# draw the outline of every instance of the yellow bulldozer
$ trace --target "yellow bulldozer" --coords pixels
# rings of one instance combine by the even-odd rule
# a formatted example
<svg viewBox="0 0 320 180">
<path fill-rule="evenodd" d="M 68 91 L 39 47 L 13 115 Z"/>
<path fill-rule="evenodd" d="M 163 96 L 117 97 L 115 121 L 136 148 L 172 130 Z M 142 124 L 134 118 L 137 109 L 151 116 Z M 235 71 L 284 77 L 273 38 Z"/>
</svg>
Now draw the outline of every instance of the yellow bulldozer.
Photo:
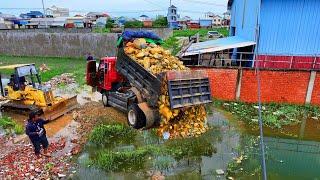
<svg viewBox="0 0 320 180">
<path fill-rule="evenodd" d="M 1 73 L 1 69 L 13 69 L 14 71 L 7 83 L 3 83 L 3 81 L 0 73 L 0 87 L 2 96 L 6 98 L 9 101 L 1 105 L 1 111 L 7 112 L 8 111 L 12 112 L 12 111 L 20 113 L 26 114 L 32 111 L 35 111 L 42 115 L 46 118 L 53 120 L 58 118 L 69 112 L 75 108 L 77 104 L 76 100 L 76 96 L 69 98 L 57 97 L 53 95 L 51 88 L 42 85 L 40 77 L 36 68 L 35 64 L 19 64 L 10 66 L 0 67 L 0 71 Z"/>
</svg>

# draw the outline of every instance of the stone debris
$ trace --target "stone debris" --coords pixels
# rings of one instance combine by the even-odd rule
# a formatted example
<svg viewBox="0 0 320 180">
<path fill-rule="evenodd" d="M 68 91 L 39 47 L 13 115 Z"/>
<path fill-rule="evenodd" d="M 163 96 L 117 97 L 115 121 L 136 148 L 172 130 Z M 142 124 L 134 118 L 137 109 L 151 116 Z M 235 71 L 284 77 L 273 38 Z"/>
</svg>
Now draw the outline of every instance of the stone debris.
<svg viewBox="0 0 320 180">
<path fill-rule="evenodd" d="M 42 72 L 46 72 L 52 70 L 45 64 L 41 64 L 39 68 L 40 71 Z"/>
<path fill-rule="evenodd" d="M 217 175 L 224 175 L 224 171 L 221 169 L 217 169 L 216 171 Z"/>
<path fill-rule="evenodd" d="M 60 85 L 67 85 L 76 83 L 76 82 L 72 73 L 65 73 L 60 75 L 59 75 L 52 78 L 52 79 L 45 83 L 46 86 L 51 86 L 49 87 L 55 88 L 59 86 Z"/>
<path fill-rule="evenodd" d="M 34 154 L 33 148 L 29 143 L 28 145 L 16 147 L 13 151 L 7 154 L 0 159 L 0 179 L 45 179 L 57 177 L 61 177 L 61 175 L 65 175 L 63 173 L 67 172 L 72 165 L 65 163 L 71 160 L 67 156 L 53 157 L 46 157 L 42 156 L 38 160 Z M 48 150 L 50 153 L 54 153 L 63 149 L 65 145 L 65 139 L 61 138 L 55 142 L 50 142 Z"/>
<path fill-rule="evenodd" d="M 159 111 L 161 118 L 160 126 L 158 129 L 158 135 L 162 137 L 164 133 L 169 134 L 171 139 L 173 138 L 198 136 L 206 132 L 207 128 L 206 121 L 206 111 L 204 105 L 195 106 L 186 108 L 178 109 L 170 109 L 170 104 L 167 84 L 167 80 L 163 79 L 161 90 L 161 94 L 159 97 L 158 106 L 159 104 Z M 155 75 L 165 72 L 173 70 L 174 71 L 188 71 L 189 69 L 182 64 L 184 63 L 176 57 L 171 55 L 171 52 L 162 48 L 161 46 L 151 43 L 147 43 L 145 39 L 141 38 L 137 38 L 132 42 L 127 42 L 124 49 L 125 53 L 151 73 Z"/>
</svg>

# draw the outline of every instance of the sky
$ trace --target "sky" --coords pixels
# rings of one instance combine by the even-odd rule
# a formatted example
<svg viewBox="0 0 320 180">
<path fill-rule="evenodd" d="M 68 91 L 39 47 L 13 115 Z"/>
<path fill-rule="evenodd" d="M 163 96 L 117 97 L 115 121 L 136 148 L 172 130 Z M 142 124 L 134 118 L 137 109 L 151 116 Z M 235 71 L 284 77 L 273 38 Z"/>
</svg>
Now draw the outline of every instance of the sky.
<svg viewBox="0 0 320 180">
<path fill-rule="evenodd" d="M 147 15 L 150 17 L 155 17 L 158 15 L 167 15 L 167 9 L 170 4 L 170 0 L 121 0 L 75 0 L 43 0 L 46 8 L 55 5 L 59 7 L 65 7 L 70 9 L 70 15 L 81 14 L 85 14 L 91 11 L 101 12 L 105 12 L 113 16 L 119 16 L 138 17 L 143 14 Z M 183 17 L 184 16 L 189 16 L 195 19 L 203 17 L 205 12 L 212 12 L 216 14 L 222 15 L 227 9 L 226 5 L 228 0 L 172 0 L 172 4 L 178 8 L 178 14 Z M 28 12 L 31 10 L 38 10 L 42 11 L 42 4 L 41 0 L 0 0 L 0 12 L 18 15 L 21 13 Z"/>
</svg>

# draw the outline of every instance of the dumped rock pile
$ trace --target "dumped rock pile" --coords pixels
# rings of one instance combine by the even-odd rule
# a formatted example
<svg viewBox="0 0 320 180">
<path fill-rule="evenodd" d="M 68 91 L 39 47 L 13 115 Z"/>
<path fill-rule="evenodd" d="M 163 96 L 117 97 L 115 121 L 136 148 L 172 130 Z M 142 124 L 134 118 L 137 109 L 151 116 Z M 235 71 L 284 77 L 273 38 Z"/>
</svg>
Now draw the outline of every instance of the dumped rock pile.
<svg viewBox="0 0 320 180">
<path fill-rule="evenodd" d="M 75 79 L 74 78 L 73 74 L 69 73 L 65 73 L 54 77 L 49 81 L 45 83 L 45 85 L 49 85 L 53 88 L 59 87 L 58 86 L 63 84 L 66 85 L 76 83 Z"/>
<path fill-rule="evenodd" d="M 160 126 L 158 129 L 158 135 L 161 136 L 165 133 L 169 133 L 171 138 L 185 137 L 198 136 L 207 131 L 206 120 L 206 114 L 205 107 L 202 105 L 179 109 L 170 109 L 170 104 L 167 84 L 167 80 L 163 79 L 162 83 L 161 94 L 158 101 L 159 108 L 159 112 L 161 116 Z M 160 46 L 153 43 L 147 43 L 145 39 L 141 38 L 135 40 L 132 42 L 126 42 L 125 53 L 151 73 L 155 75 L 165 72 L 170 71 L 184 71 L 188 70 L 179 59 L 171 55 L 170 51 L 164 49 Z"/>
</svg>

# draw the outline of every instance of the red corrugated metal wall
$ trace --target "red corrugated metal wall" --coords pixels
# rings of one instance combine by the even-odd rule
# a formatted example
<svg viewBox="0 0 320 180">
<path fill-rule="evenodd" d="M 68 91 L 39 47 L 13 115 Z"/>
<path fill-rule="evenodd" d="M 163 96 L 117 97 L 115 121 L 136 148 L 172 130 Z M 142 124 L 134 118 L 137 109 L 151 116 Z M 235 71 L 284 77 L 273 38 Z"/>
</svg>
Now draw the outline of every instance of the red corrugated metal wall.
<svg viewBox="0 0 320 180">
<path fill-rule="evenodd" d="M 302 56 L 280 56 L 262 55 L 258 55 L 256 59 L 258 60 L 255 65 L 259 65 L 260 68 L 267 68 L 286 69 L 320 69 L 320 57 Z"/>
</svg>

